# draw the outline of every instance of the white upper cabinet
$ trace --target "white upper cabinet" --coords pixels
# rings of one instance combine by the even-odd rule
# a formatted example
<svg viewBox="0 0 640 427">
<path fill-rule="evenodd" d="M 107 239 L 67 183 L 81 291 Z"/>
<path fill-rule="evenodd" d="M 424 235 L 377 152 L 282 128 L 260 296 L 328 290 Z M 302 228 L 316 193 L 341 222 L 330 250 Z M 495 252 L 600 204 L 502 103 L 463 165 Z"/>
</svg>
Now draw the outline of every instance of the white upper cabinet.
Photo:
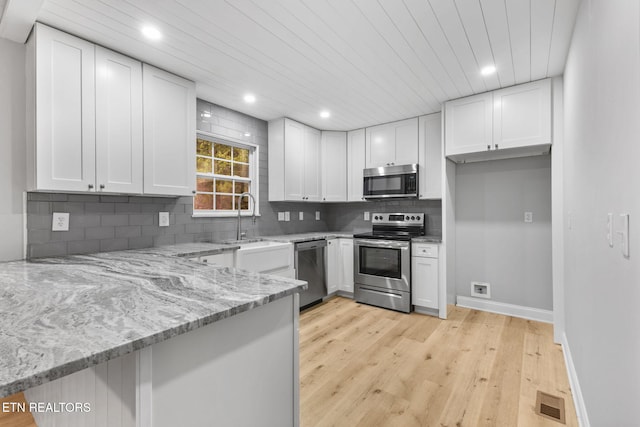
<svg viewBox="0 0 640 427">
<path fill-rule="evenodd" d="M 31 111 L 27 114 L 29 122 L 27 147 L 29 162 L 28 186 L 30 190 L 69 191 L 95 191 L 95 185 L 95 48 L 93 44 L 38 23 L 28 43 L 28 105 Z"/>
<path fill-rule="evenodd" d="M 194 83 L 185 79 L 148 65 L 144 63 L 143 70 L 144 134 L 144 190 L 145 194 L 166 195 L 191 195 L 195 190 L 195 108 L 196 100 Z"/>
<path fill-rule="evenodd" d="M 304 176 L 303 174 L 305 201 L 322 201 L 322 176 L 320 164 L 321 162 L 321 133 L 319 130 L 305 126 L 304 131 Z"/>
<path fill-rule="evenodd" d="M 428 115 L 419 117 L 419 154 L 418 158 L 419 166 L 418 174 L 419 178 L 419 185 L 418 187 L 420 199 L 442 199 L 442 144 L 441 121 L 441 113 Z"/>
<path fill-rule="evenodd" d="M 546 153 L 552 143 L 551 122 L 551 79 L 546 79 L 456 100 L 445 103 L 445 155 L 455 161 L 472 161 L 497 159 L 533 155 Z"/>
<path fill-rule="evenodd" d="M 269 201 L 321 201 L 322 197 L 321 148 L 321 135 L 320 131 L 289 119 L 283 118 L 269 122 L 268 150 L 269 196 Z"/>
<path fill-rule="evenodd" d="M 418 149 L 418 118 L 404 120 L 366 128 L 366 168 L 417 163 Z"/>
<path fill-rule="evenodd" d="M 142 83 L 142 63 L 128 57 L 97 46 L 95 59 L 96 67 L 96 183 L 98 191 L 125 193 L 143 193 L 143 174 Z"/>
<path fill-rule="evenodd" d="M 494 112 L 493 121 L 494 135 L 493 140 L 494 148 L 504 149 L 545 144 L 551 144 L 551 92 L 550 79 L 546 79 L 519 86 L 494 91 Z"/>
<path fill-rule="evenodd" d="M 347 132 L 347 144 L 348 148 L 347 159 L 347 174 L 348 180 L 347 184 L 348 194 L 347 201 L 360 201 L 364 200 L 363 193 L 363 170 L 365 167 L 365 128 Z"/>
<path fill-rule="evenodd" d="M 339 202 L 347 200 L 347 136 L 346 132 L 329 131 L 322 131 L 321 136 L 321 148 L 322 154 L 321 158 L 322 170 L 322 200 L 325 201 Z"/>
<path fill-rule="evenodd" d="M 455 100 L 445 103 L 445 117 L 446 155 L 449 156 L 464 153 L 470 153 L 484 151 L 490 148 L 493 141 L 493 97 L 490 92 Z"/>
</svg>

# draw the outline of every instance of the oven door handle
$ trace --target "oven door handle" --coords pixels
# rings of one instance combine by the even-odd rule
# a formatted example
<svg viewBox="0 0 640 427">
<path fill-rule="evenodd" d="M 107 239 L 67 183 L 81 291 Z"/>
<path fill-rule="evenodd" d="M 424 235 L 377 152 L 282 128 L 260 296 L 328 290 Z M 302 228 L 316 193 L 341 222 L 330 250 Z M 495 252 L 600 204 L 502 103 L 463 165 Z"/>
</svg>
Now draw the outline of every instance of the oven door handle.
<svg viewBox="0 0 640 427">
<path fill-rule="evenodd" d="M 408 249 L 410 246 L 410 242 L 404 242 L 383 240 L 367 239 L 357 239 L 353 241 L 355 245 L 360 246 L 379 248 L 391 248 Z"/>
</svg>

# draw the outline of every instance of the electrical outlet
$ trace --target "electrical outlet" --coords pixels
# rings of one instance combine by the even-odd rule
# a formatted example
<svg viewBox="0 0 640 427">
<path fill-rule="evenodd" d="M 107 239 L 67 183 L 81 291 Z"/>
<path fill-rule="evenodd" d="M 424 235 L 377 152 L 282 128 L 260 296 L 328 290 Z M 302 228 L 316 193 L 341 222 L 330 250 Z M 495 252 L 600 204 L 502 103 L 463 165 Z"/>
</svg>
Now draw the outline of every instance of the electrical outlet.
<svg viewBox="0 0 640 427">
<path fill-rule="evenodd" d="M 370 219 L 370 212 L 364 212 L 364 219 L 365 221 L 369 221 Z"/>
<path fill-rule="evenodd" d="M 621 237 L 621 249 L 624 257 L 629 257 L 629 214 L 620 214 L 621 224 L 620 229 L 618 232 Z"/>
<path fill-rule="evenodd" d="M 527 223 L 532 223 L 533 221 L 533 213 L 531 212 L 524 212 L 524 222 Z"/>
<path fill-rule="evenodd" d="M 477 297 L 490 299 L 490 284 L 485 282 L 471 282 L 471 297 Z"/>
<path fill-rule="evenodd" d="M 168 227 L 170 224 L 169 213 L 167 212 L 159 212 L 159 226 L 162 227 Z"/>
<path fill-rule="evenodd" d="M 299 212 L 299 220 L 302 221 L 303 221 L 304 217 L 304 213 L 303 212 Z"/>
<path fill-rule="evenodd" d="M 70 217 L 69 213 L 60 213 L 54 212 L 52 219 L 52 231 L 69 231 L 69 217 Z"/>
<path fill-rule="evenodd" d="M 284 213 L 285 217 L 285 221 L 290 221 L 290 213 L 291 212 L 287 211 L 285 212 Z"/>
<path fill-rule="evenodd" d="M 278 212 L 278 221 L 284 221 L 285 219 L 285 213 L 283 212 Z"/>
<path fill-rule="evenodd" d="M 320 220 L 320 211 L 316 211 L 315 214 L 315 220 Z"/>
</svg>

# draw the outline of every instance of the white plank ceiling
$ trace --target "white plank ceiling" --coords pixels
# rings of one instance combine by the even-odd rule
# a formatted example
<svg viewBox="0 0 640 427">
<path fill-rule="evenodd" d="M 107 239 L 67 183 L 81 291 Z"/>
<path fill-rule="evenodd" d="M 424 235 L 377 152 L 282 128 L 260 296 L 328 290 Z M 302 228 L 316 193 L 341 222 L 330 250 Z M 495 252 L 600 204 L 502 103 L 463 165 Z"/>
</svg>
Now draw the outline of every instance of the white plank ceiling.
<svg viewBox="0 0 640 427">
<path fill-rule="evenodd" d="M 198 97 L 267 120 L 287 116 L 321 129 L 349 130 L 438 111 L 443 101 L 525 82 L 562 74 L 579 0 L 82 0 L 45 0 L 38 16 L 39 21 L 124 53 L 196 81 Z M 162 41 L 150 42 L 141 35 L 140 28 L 147 23 L 157 26 L 164 35 Z M 494 63 L 498 72 L 485 77 L 480 74 L 480 68 Z M 258 101 L 251 105 L 244 103 L 243 94 L 254 93 Z M 331 112 L 331 118 L 321 119 L 318 113 L 325 108 Z"/>
</svg>

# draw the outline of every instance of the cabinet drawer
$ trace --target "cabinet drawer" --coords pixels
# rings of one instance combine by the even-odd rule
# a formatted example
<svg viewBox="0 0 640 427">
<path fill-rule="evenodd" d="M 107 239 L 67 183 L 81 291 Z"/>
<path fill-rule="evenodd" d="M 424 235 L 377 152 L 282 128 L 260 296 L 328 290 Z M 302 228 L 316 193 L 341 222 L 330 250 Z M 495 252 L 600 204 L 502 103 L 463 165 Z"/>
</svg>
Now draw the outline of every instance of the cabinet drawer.
<svg viewBox="0 0 640 427">
<path fill-rule="evenodd" d="M 438 258 L 438 245 L 434 244 L 429 244 L 417 243 L 412 245 L 412 256 L 419 257 Z"/>
</svg>

